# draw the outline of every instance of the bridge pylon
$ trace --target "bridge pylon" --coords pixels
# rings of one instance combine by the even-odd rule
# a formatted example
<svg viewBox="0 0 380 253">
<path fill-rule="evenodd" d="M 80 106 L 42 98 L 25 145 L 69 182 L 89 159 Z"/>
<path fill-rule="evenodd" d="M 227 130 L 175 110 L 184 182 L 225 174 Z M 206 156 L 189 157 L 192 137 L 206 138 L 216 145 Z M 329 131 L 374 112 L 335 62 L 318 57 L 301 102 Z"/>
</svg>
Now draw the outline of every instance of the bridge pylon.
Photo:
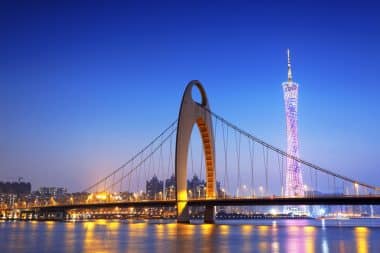
<svg viewBox="0 0 380 253">
<path fill-rule="evenodd" d="M 203 145 L 203 149 L 206 167 L 206 199 L 212 199 L 216 197 L 215 149 L 214 134 L 212 124 L 212 119 L 210 113 L 210 107 L 205 90 L 200 82 L 196 80 L 192 80 L 186 87 L 183 96 L 180 108 L 178 120 L 176 142 L 175 165 L 176 184 L 177 219 L 178 223 L 190 223 L 187 190 L 187 165 L 189 145 L 193 127 L 196 124 L 200 132 Z M 204 222 L 209 223 L 214 223 L 215 215 L 215 206 L 206 206 Z M 194 101 L 192 97 L 192 88 L 196 88 L 200 91 L 201 97 L 201 103 Z"/>
</svg>

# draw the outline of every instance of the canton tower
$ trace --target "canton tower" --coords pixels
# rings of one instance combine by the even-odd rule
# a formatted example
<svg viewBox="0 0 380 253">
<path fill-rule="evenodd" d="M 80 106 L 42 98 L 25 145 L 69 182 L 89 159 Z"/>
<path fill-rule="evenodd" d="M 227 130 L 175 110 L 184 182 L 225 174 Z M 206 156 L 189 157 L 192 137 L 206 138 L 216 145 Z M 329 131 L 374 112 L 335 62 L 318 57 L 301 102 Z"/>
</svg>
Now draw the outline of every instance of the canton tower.
<svg viewBox="0 0 380 253">
<path fill-rule="evenodd" d="M 292 81 L 292 73 L 290 59 L 290 51 L 291 50 L 287 49 L 288 67 L 288 80 L 282 84 L 284 95 L 285 108 L 286 118 L 287 140 L 287 153 L 295 157 L 299 158 L 299 145 L 298 141 L 297 120 L 298 94 L 298 84 Z M 303 182 L 300 167 L 300 163 L 288 157 L 287 160 L 286 173 L 285 192 L 285 196 L 291 197 L 300 196 L 304 196 Z"/>
</svg>

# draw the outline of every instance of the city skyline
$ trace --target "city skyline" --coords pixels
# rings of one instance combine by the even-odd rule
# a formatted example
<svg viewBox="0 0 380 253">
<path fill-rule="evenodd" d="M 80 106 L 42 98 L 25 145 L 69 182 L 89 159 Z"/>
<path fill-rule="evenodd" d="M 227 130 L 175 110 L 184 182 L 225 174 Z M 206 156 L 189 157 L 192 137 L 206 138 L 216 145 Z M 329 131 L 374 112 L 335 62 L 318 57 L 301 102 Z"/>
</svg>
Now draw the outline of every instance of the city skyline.
<svg viewBox="0 0 380 253">
<path fill-rule="evenodd" d="M 272 10 L 267 4 L 251 4 L 248 8 L 232 7 L 226 3 L 216 7 L 199 3 L 198 8 L 177 4 L 164 5 L 159 12 L 154 12 L 154 7 L 136 3 L 127 3 L 127 15 L 121 14 L 116 6 L 87 6 L 74 10 L 64 4 L 52 3 L 48 6 L 33 5 L 20 9 L 10 3 L 3 8 L 4 38 L 0 43 L 0 84 L 3 90 L 0 96 L 0 109 L 2 124 L 0 150 L 1 181 L 14 180 L 21 176 L 36 188 L 43 186 L 65 186 L 71 191 L 80 190 L 122 164 L 178 115 L 180 99 L 185 84 L 192 79 L 198 79 L 205 85 L 214 111 L 219 112 L 231 121 L 267 141 L 285 149 L 286 141 L 282 94 L 278 85 L 282 80 L 285 67 L 284 50 L 289 46 L 295 53 L 295 67 L 298 81 L 303 84 L 301 102 L 299 133 L 302 144 L 301 158 L 375 185 L 380 175 L 378 155 L 380 136 L 376 128 L 380 120 L 378 96 L 378 72 L 380 56 L 377 47 L 380 41 L 376 26 L 380 21 L 371 3 L 357 8 L 349 3 L 343 6 L 323 3 L 284 4 L 283 9 Z M 332 13 L 318 24 L 314 24 L 313 17 Z M 285 18 L 281 13 L 288 11 L 300 14 Z M 334 34 L 329 31 L 330 26 L 341 29 Z M 210 10 L 218 14 L 212 18 L 207 15 Z M 252 15 L 253 10 L 259 10 L 262 14 Z M 134 108 L 139 108 L 140 112 L 136 114 Z M 14 20 L 16 14 L 22 18 Z"/>
</svg>

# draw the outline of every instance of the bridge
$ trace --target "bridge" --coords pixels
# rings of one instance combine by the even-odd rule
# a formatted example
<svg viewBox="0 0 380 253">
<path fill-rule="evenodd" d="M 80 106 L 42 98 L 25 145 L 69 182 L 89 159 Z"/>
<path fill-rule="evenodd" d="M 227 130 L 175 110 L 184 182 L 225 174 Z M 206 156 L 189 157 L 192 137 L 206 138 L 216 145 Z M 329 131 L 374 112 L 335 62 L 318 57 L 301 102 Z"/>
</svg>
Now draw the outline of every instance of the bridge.
<svg viewBox="0 0 380 253">
<path fill-rule="evenodd" d="M 214 223 L 216 206 L 289 206 L 293 208 L 317 205 L 373 205 L 380 204 L 380 188 L 337 173 L 291 155 L 238 127 L 212 111 L 204 88 L 199 81 L 191 81 L 184 91 L 177 121 L 173 121 L 168 127 L 124 164 L 85 189 L 80 193 L 65 199 L 52 199 L 46 202 L 25 203 L 0 209 L 3 214 L 13 213 L 21 217 L 26 214 L 33 218 L 59 217 L 63 219 L 88 210 L 111 210 L 115 213 L 120 213 L 120 210 L 131 209 L 158 208 L 172 210 L 179 223 L 190 223 L 190 213 L 195 210 L 203 210 L 205 223 Z M 286 196 L 284 189 L 285 163 L 290 160 L 298 162 L 301 166 L 304 184 L 304 193 L 298 196 Z M 200 147 L 196 148 L 192 136 L 198 134 L 200 141 Z M 193 97 L 194 89 L 199 92 L 202 101 L 195 101 Z M 193 133 L 194 126 L 198 128 L 199 132 Z M 193 179 L 189 180 L 189 172 L 192 173 Z"/>
</svg>

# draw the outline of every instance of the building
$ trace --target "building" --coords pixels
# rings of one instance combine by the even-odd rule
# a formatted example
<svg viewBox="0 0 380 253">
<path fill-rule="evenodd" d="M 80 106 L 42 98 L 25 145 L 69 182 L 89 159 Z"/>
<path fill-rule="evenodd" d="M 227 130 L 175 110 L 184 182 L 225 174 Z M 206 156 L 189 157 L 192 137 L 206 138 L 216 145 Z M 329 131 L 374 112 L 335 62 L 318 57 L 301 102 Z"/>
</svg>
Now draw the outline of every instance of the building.
<svg viewBox="0 0 380 253">
<path fill-rule="evenodd" d="M 62 187 L 40 187 L 38 191 L 39 195 L 42 199 L 50 199 L 48 198 L 60 199 L 64 197 L 67 193 L 67 189 Z"/>
<path fill-rule="evenodd" d="M 155 174 L 150 181 L 146 181 L 146 194 L 148 199 L 162 199 L 163 197 L 163 181 L 159 180 Z"/>
<path fill-rule="evenodd" d="M 171 177 L 166 179 L 162 181 L 158 179 L 155 174 L 149 181 L 146 181 L 146 197 L 149 199 L 176 199 L 176 179 L 174 173 Z M 206 184 L 205 180 L 201 180 L 196 174 L 189 180 L 187 180 L 187 190 L 188 198 L 206 198 Z M 223 192 L 221 191 L 220 182 L 216 181 L 216 188 L 218 196 L 222 196 Z"/>
<path fill-rule="evenodd" d="M 174 173 L 171 177 L 165 180 L 165 187 L 164 185 L 165 191 L 164 189 L 165 195 L 165 199 L 175 199 L 176 197 L 176 179 Z"/>
<path fill-rule="evenodd" d="M 206 194 L 205 187 L 206 189 L 206 184 L 204 180 L 199 179 L 197 175 L 194 175 L 192 179 L 191 180 L 187 180 L 187 184 L 188 196 L 190 198 L 205 198 Z"/>
<path fill-rule="evenodd" d="M 26 195 L 31 193 L 31 183 L 27 182 L 22 182 L 18 181 L 20 182 L 0 182 L 0 194 L 11 194 L 22 195 Z"/>
<path fill-rule="evenodd" d="M 292 72 L 290 60 L 290 52 L 288 48 L 287 52 L 288 60 L 288 80 L 282 84 L 284 95 L 285 108 L 286 118 L 287 140 L 287 153 L 295 157 L 299 157 L 299 152 L 298 131 L 297 127 L 298 95 L 298 84 L 293 81 L 292 76 Z M 300 168 L 300 163 L 291 158 L 287 158 L 285 190 L 285 196 L 304 196 L 304 190 L 303 185 L 302 174 Z"/>
</svg>

